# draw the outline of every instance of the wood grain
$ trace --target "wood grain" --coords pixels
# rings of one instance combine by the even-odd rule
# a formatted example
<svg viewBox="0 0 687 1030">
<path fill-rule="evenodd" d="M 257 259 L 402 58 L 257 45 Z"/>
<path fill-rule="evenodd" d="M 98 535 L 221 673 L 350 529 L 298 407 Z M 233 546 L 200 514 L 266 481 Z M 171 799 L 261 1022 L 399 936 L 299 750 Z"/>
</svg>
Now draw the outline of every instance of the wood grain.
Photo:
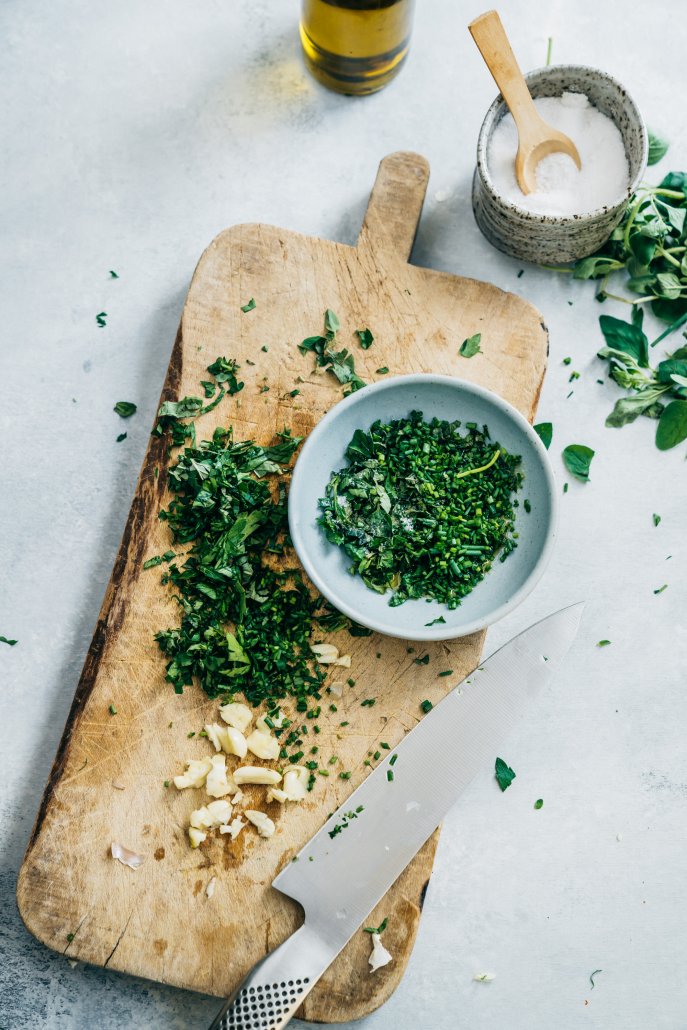
<svg viewBox="0 0 687 1030">
<path fill-rule="evenodd" d="M 217 705 L 195 688 L 178 697 L 164 681 L 164 665 L 152 635 L 177 621 L 176 607 L 157 570 L 142 570 L 143 560 L 168 548 L 168 531 L 156 516 L 168 500 L 166 442 L 152 437 L 118 555 L 73 704 L 19 877 L 18 904 L 27 929 L 49 946 L 74 958 L 199 991 L 227 996 L 252 965 L 294 930 L 302 919 L 297 906 L 271 888 L 272 878 L 364 777 L 363 760 L 381 739 L 395 745 L 418 720 L 421 699 L 436 700 L 478 664 L 484 635 L 408 651 L 407 642 L 384 637 L 352 638 L 344 631 L 331 639 L 352 656 L 353 689 L 347 687 L 336 714 L 322 711 L 321 754 L 337 754 L 353 778 L 321 780 L 308 803 L 284 811 L 275 803 L 267 809 L 277 824 L 276 836 L 266 841 L 247 829 L 235 842 L 210 839 L 197 852 L 189 849 L 185 832 L 190 813 L 204 795 L 162 786 L 180 770 L 184 759 L 210 753 L 208 742 L 188 735 L 216 716 Z M 532 420 L 545 370 L 548 334 L 537 311 L 524 301 L 487 284 L 407 264 L 430 173 L 420 156 L 401 152 L 383 160 L 356 248 L 262 225 L 241 225 L 221 233 L 203 254 L 192 280 L 161 398 L 196 394 L 207 365 L 219 354 L 239 359 L 245 390 L 197 421 L 198 439 L 208 437 L 216 425 L 232 423 L 236 437 L 268 442 L 285 425 L 304 436 L 342 394 L 332 377 L 313 372 L 311 355 L 301 356 L 296 344 L 321 330 L 324 308 L 333 307 L 342 321 L 341 343 L 354 348 L 359 374 L 371 382 L 382 364 L 399 373 L 429 371 L 460 376 L 497 391 Z M 389 916 L 385 941 L 395 961 L 371 976 L 368 969 L 369 939 L 357 933 L 302 1006 L 302 1017 L 331 1023 L 364 1016 L 387 999 L 399 982 L 413 946 L 439 832 L 428 841 L 370 917 L 373 924 Z M 108 857 L 113 839 L 145 855 L 144 864 L 134 872 Z M 462 339 L 481 330 L 483 354 L 467 361 L 457 355 Z M 376 342 L 366 353 L 356 346 L 355 329 L 370 326 Z M 255 805 L 264 808 L 264 788 L 248 788 Z M 239 309 L 253 295 L 258 306 L 246 315 Z M 204 888 L 216 876 L 215 896 L 208 900 Z M 429 651 L 430 664 L 417 666 L 413 658 Z M 375 708 L 361 708 L 360 701 L 375 696 Z M 438 671 L 451 668 L 454 677 L 437 678 Z M 300 396 L 289 395 L 300 375 Z"/>
</svg>

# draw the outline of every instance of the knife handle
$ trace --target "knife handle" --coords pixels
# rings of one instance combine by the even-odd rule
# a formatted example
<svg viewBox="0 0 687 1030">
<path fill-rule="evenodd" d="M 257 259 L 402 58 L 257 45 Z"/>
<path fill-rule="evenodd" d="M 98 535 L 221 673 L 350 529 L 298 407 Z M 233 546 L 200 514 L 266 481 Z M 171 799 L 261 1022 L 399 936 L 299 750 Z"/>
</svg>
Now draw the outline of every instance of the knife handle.
<svg viewBox="0 0 687 1030">
<path fill-rule="evenodd" d="M 211 1025 L 210 1030 L 280 1030 L 287 1025 L 307 995 L 335 957 L 330 948 L 304 923 L 297 931 L 255 966 L 224 1005 Z"/>
</svg>

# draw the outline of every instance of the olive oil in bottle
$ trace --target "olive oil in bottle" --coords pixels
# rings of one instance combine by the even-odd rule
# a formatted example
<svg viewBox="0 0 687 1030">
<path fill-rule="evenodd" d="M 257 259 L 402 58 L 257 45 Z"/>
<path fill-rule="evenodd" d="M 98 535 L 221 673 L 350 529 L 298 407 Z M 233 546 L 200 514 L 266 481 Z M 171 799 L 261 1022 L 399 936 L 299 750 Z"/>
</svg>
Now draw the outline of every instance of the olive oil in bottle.
<svg viewBox="0 0 687 1030">
<path fill-rule="evenodd" d="M 302 0 L 300 34 L 306 62 L 313 75 L 327 87 L 345 94 L 367 94 L 381 89 L 399 73 L 408 51 L 412 21 L 414 0 Z"/>
</svg>

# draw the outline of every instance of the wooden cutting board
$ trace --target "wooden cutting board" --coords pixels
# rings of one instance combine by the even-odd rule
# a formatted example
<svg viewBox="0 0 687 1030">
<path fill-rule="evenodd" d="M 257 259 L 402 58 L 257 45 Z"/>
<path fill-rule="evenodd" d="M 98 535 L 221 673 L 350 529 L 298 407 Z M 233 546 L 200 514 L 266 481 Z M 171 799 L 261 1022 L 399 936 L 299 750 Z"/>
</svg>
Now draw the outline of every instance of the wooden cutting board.
<svg viewBox="0 0 687 1030">
<path fill-rule="evenodd" d="M 365 776 L 364 758 L 383 740 L 394 746 L 422 715 L 418 704 L 427 697 L 435 702 L 479 663 L 484 634 L 410 650 L 406 641 L 377 636 L 355 639 L 343 630 L 330 639 L 352 656 L 353 689 L 347 686 L 334 715 L 324 703 L 319 741 L 322 757 L 334 753 L 353 774 L 349 781 L 320 778 L 308 802 L 284 810 L 275 802 L 267 809 L 278 825 L 274 837 L 264 841 L 249 826 L 234 843 L 222 837 L 190 851 L 185 831 L 191 810 L 203 802 L 204 791 L 166 789 L 163 783 L 181 770 L 184 759 L 211 753 L 210 744 L 196 735 L 206 721 L 216 720 L 217 706 L 196 687 L 177 697 L 164 681 L 164 663 L 152 635 L 177 621 L 177 610 L 156 569 L 142 570 L 144 559 L 167 550 L 171 539 L 157 512 L 168 503 L 166 440 L 151 437 L 122 541 L 72 707 L 18 879 L 18 903 L 24 923 L 38 939 L 69 957 L 198 991 L 227 996 L 254 964 L 300 924 L 300 908 L 270 887 L 273 877 Z M 238 359 L 245 390 L 196 422 L 199 440 L 210 436 L 215 425 L 233 423 L 236 438 L 268 442 L 286 425 L 304 436 L 342 395 L 331 375 L 313 373 L 312 355 L 303 356 L 296 347 L 303 337 L 321 332 L 324 309 L 331 307 L 341 319 L 340 343 L 352 349 L 360 376 L 371 382 L 382 365 L 392 373 L 437 372 L 463 377 L 496 391 L 532 421 L 547 361 L 547 331 L 537 310 L 521 299 L 487 284 L 407 264 L 428 182 L 428 162 L 413 153 L 396 153 L 382 160 L 356 248 L 260 224 L 237 226 L 218 235 L 203 255 L 192 280 L 162 394 L 164 400 L 197 393 L 207 365 L 219 355 Z M 368 967 L 369 937 L 361 932 L 346 947 L 302 1006 L 302 1018 L 333 1023 L 364 1016 L 385 1001 L 399 984 L 413 945 L 438 838 L 437 830 L 369 918 L 373 925 L 388 917 L 384 940 L 395 961 L 371 975 Z M 133 872 L 108 856 L 111 840 L 146 855 L 142 866 Z M 483 353 L 468 360 L 457 354 L 463 339 L 480 331 Z M 367 352 L 358 347 L 354 329 L 370 327 L 376 340 Z M 264 807 L 264 788 L 251 788 L 254 807 Z M 253 296 L 257 307 L 246 314 L 240 308 Z M 211 899 L 204 891 L 213 876 L 217 883 Z M 361 707 L 361 700 L 375 696 L 375 707 Z M 301 375 L 300 395 L 289 397 Z M 429 653 L 426 666 L 413 661 Z"/>
</svg>

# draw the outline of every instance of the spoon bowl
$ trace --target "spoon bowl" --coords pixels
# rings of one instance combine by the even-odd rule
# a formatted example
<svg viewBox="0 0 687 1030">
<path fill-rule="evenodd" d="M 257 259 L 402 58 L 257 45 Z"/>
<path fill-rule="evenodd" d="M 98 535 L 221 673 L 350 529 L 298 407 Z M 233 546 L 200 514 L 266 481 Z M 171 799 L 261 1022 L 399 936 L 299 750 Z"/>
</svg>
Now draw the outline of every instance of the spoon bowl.
<svg viewBox="0 0 687 1030">
<path fill-rule="evenodd" d="M 481 15 L 470 23 L 468 28 L 504 98 L 510 110 L 518 132 L 519 143 L 515 161 L 516 179 L 523 194 L 534 192 L 537 187 L 536 174 L 537 166 L 542 159 L 554 153 L 565 153 L 581 170 L 581 160 L 576 146 L 570 138 L 544 121 L 538 112 L 511 47 L 500 18 L 494 9 Z"/>
</svg>

